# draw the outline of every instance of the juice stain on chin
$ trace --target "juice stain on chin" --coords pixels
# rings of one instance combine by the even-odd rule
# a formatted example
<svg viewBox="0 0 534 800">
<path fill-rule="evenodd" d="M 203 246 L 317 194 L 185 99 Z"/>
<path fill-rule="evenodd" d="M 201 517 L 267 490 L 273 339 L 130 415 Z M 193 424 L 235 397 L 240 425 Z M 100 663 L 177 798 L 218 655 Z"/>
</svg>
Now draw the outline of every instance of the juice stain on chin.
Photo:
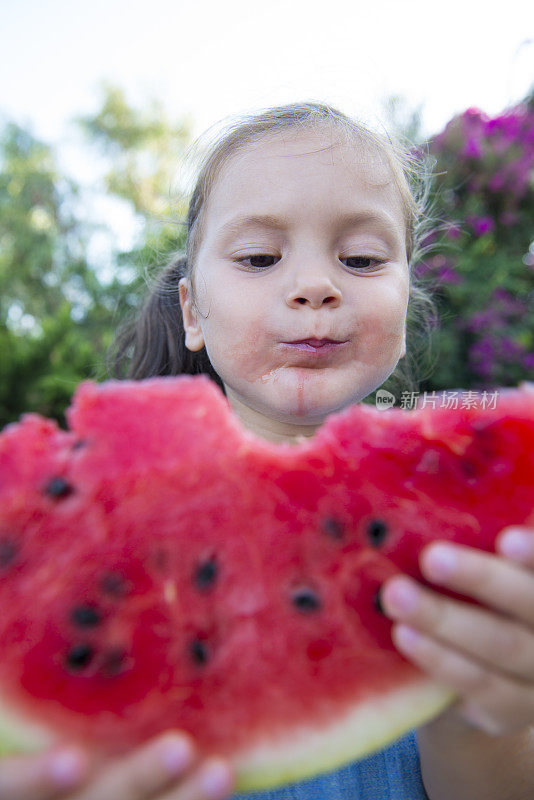
<svg viewBox="0 0 534 800">
<path fill-rule="evenodd" d="M 299 369 L 296 373 L 296 385 L 291 385 L 291 403 L 292 413 L 303 420 L 306 420 L 311 414 L 313 418 L 320 410 L 324 402 L 324 391 L 325 385 L 320 376 L 316 370 Z"/>
<path fill-rule="evenodd" d="M 304 387 L 305 379 L 303 376 L 299 376 L 297 380 L 297 414 L 301 417 L 305 415 L 306 408 L 304 396 Z"/>
<path fill-rule="evenodd" d="M 263 383 L 268 383 L 270 382 L 275 383 L 278 379 L 283 369 L 288 366 L 287 363 L 268 371 L 260 376 L 260 381 Z"/>
</svg>

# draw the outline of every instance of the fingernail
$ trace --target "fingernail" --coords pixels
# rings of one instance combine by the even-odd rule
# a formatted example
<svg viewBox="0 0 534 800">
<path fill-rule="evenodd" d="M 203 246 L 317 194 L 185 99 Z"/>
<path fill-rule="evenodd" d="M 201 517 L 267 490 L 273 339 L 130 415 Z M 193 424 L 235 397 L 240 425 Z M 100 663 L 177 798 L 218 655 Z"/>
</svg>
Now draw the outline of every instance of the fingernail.
<svg viewBox="0 0 534 800">
<path fill-rule="evenodd" d="M 394 611 L 401 613 L 408 613 L 414 610 L 417 604 L 417 599 L 418 591 L 406 580 L 400 579 L 393 582 L 391 586 L 386 588 L 386 600 L 387 604 Z"/>
<path fill-rule="evenodd" d="M 499 546 L 501 553 L 510 558 L 521 561 L 525 560 L 532 555 L 532 546 L 531 537 L 519 530 L 512 529 L 503 536 L 500 541 Z"/>
<path fill-rule="evenodd" d="M 396 637 L 399 646 L 405 650 L 410 651 L 415 647 L 416 647 L 421 638 L 421 634 L 411 627 L 404 625 L 398 625 L 396 632 Z"/>
<path fill-rule="evenodd" d="M 202 770 L 200 780 L 201 789 L 207 796 L 213 800 L 223 797 L 231 791 L 232 779 L 228 767 L 222 760 L 212 759 L 205 766 Z"/>
<path fill-rule="evenodd" d="M 78 783 L 82 776 L 83 770 L 83 758 L 79 752 L 74 750 L 64 750 L 54 755 L 50 760 L 48 766 L 49 775 L 57 786 L 64 788 L 70 787 Z"/>
<path fill-rule="evenodd" d="M 432 580 L 441 580 L 449 577 L 455 571 L 457 564 L 457 559 L 456 554 L 452 548 L 446 545 L 435 545 L 425 554 L 424 559 L 425 574 Z"/>
<path fill-rule="evenodd" d="M 174 737 L 166 741 L 161 745 L 160 754 L 160 759 L 163 767 L 169 772 L 178 774 L 190 764 L 192 760 L 193 750 L 191 743 L 184 737 Z"/>
</svg>

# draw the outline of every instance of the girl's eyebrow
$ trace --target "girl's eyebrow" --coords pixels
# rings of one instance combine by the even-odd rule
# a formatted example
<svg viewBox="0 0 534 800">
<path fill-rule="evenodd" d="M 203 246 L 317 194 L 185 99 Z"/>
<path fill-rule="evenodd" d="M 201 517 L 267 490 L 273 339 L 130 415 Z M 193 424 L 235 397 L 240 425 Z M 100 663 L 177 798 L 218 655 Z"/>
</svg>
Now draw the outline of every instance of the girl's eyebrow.
<svg viewBox="0 0 534 800">
<path fill-rule="evenodd" d="M 360 227 L 364 223 L 371 223 L 384 232 L 388 236 L 398 238 L 400 231 L 393 218 L 381 211 L 371 209 L 348 212 L 335 220 L 339 228 L 345 230 L 352 227 Z M 248 228 L 261 227 L 271 230 L 285 230 L 289 227 L 287 222 L 283 219 L 269 214 L 262 214 L 258 215 L 238 215 L 222 225 L 216 232 L 216 237 L 230 237 Z"/>
<path fill-rule="evenodd" d="M 272 215 L 238 215 L 223 225 L 217 230 L 216 235 L 218 237 L 235 235 L 243 229 L 254 227 L 262 227 L 273 230 L 282 230 L 287 228 L 287 224 L 281 219 Z"/>
</svg>

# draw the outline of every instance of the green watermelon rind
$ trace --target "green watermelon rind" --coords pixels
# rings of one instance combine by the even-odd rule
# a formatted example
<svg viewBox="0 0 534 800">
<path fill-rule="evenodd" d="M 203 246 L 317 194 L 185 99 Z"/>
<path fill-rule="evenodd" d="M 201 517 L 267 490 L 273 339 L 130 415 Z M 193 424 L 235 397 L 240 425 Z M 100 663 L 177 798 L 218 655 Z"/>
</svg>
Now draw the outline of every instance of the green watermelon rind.
<svg viewBox="0 0 534 800">
<path fill-rule="evenodd" d="M 4 697 L 0 696 L 0 757 L 16 754 L 28 754 L 40 752 L 52 746 L 57 740 L 57 735 L 46 724 L 40 723 L 35 719 L 25 715 L 18 710 Z"/>
<path fill-rule="evenodd" d="M 302 780 L 337 769 L 385 747 L 409 731 L 433 719 L 453 702 L 457 695 L 449 688 L 425 678 L 419 678 L 410 685 L 405 685 L 378 698 L 374 696 L 364 703 L 359 699 L 356 706 L 330 726 L 316 729 L 309 727 L 288 731 L 273 742 L 257 745 L 235 756 L 232 760 L 237 776 L 237 792 L 259 791 L 272 788 Z"/>
<path fill-rule="evenodd" d="M 309 727 L 289 730 L 271 742 L 257 744 L 233 757 L 232 762 L 237 778 L 237 792 L 261 791 L 301 780 L 333 770 L 383 748 L 400 737 L 409 730 L 427 722 L 449 706 L 455 696 L 450 689 L 427 679 L 418 679 L 411 685 L 402 687 L 379 698 L 374 697 L 362 704 L 360 700 L 356 706 L 330 726 L 316 729 Z M 0 698 L 0 756 L 38 753 L 58 743 L 57 735 L 46 726 L 26 717 L 12 707 L 4 698 Z"/>
</svg>

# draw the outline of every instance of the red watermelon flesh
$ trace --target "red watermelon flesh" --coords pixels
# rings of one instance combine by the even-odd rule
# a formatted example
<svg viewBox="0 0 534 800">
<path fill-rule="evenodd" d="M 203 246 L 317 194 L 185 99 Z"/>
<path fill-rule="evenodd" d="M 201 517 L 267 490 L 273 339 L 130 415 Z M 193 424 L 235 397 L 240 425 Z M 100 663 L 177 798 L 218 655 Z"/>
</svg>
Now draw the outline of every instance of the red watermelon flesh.
<svg viewBox="0 0 534 800">
<path fill-rule="evenodd" d="M 189 730 L 202 752 L 226 755 L 236 765 L 240 790 L 272 786 L 332 768 L 371 752 L 435 715 L 453 699 L 450 690 L 429 680 L 394 649 L 390 621 L 379 611 L 378 590 L 386 578 L 401 571 L 420 579 L 417 554 L 428 541 L 445 538 L 493 552 L 496 535 L 508 524 L 534 524 L 534 385 L 500 391 L 495 408 L 434 408 L 380 411 L 362 404 L 329 418 L 313 439 L 297 445 L 277 445 L 258 439 L 241 426 L 221 392 L 206 378 L 181 377 L 81 385 L 68 412 L 69 432 L 36 415 L 27 415 L 0 435 L 0 728 L 5 750 L 41 746 L 57 738 L 78 738 L 109 754 L 119 753 L 170 727 Z"/>
</svg>

